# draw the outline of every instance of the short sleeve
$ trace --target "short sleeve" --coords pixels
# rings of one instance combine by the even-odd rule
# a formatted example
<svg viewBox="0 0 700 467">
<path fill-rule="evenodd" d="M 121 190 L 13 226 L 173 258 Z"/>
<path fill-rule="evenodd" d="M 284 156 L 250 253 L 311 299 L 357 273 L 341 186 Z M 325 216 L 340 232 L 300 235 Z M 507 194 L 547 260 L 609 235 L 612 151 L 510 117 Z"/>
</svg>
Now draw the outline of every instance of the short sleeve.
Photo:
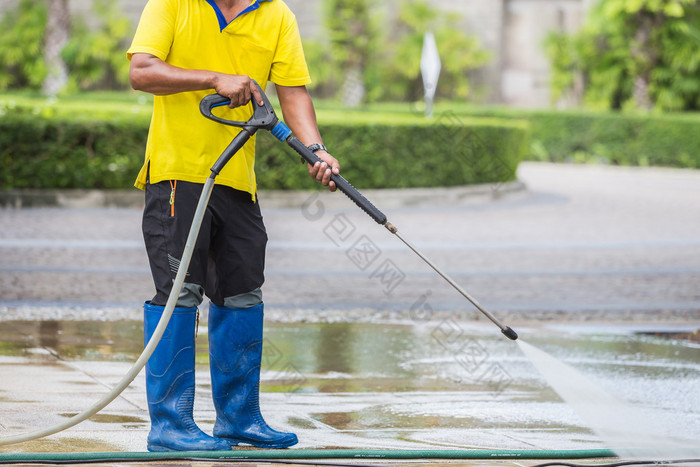
<svg viewBox="0 0 700 467">
<path fill-rule="evenodd" d="M 175 25 L 177 16 L 177 6 L 173 0 L 149 0 L 143 10 L 134 38 L 130 47 L 127 51 L 127 59 L 131 60 L 134 53 L 147 53 L 155 56 L 165 61 L 169 53 L 173 41 Z"/>
<path fill-rule="evenodd" d="M 292 12 L 288 10 L 283 23 L 283 29 L 280 34 L 276 50 L 275 51 L 269 78 L 273 83 L 284 86 L 299 86 L 309 84 L 311 81 L 303 50 L 301 39 L 296 19 Z"/>
</svg>

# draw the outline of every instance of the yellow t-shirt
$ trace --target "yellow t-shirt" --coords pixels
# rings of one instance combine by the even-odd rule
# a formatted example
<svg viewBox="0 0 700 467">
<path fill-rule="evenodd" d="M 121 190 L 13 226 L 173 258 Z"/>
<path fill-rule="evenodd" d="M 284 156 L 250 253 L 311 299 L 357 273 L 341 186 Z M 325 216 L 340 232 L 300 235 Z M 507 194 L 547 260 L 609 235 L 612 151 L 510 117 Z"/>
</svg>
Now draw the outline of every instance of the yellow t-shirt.
<svg viewBox="0 0 700 467">
<path fill-rule="evenodd" d="M 189 69 L 204 69 L 231 74 L 248 75 L 257 81 L 264 89 L 268 80 L 283 86 L 307 85 L 310 81 L 295 17 L 282 0 L 254 0 L 244 12 L 227 25 L 212 0 L 149 0 L 145 7 L 131 46 L 127 52 L 128 60 L 135 53 L 149 53 L 174 66 Z M 215 161 L 240 130 L 208 120 L 199 113 L 199 101 L 214 90 L 205 90 L 155 97 L 153 113 L 146 147 L 145 162 L 135 182 L 136 188 L 145 189 L 147 175 L 152 183 L 173 179 L 204 184 Z M 216 182 L 256 195 L 256 182 L 254 170 L 255 150 L 254 137 L 231 160 L 217 177 Z M 253 112 L 250 105 L 227 111 L 225 119 L 247 121 Z"/>
</svg>

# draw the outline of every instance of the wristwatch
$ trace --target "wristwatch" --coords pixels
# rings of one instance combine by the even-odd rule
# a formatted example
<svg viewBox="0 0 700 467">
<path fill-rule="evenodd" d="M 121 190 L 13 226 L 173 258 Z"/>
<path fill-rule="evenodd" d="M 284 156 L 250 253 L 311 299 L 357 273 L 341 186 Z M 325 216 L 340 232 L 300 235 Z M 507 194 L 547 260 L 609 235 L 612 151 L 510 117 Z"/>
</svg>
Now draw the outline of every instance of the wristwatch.
<svg viewBox="0 0 700 467">
<path fill-rule="evenodd" d="M 317 143 L 315 143 L 308 146 L 307 147 L 308 149 L 314 153 L 315 153 L 320 150 L 322 150 L 328 152 L 328 151 L 325 145 Z"/>
</svg>

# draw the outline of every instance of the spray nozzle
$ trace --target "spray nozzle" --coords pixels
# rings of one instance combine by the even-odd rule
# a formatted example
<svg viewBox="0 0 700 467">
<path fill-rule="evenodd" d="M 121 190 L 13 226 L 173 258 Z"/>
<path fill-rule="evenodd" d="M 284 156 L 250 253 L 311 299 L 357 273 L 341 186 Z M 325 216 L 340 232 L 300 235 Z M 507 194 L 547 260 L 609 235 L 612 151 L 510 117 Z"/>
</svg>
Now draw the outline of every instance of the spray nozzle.
<svg viewBox="0 0 700 467">
<path fill-rule="evenodd" d="M 507 326 L 506 325 L 506 329 L 502 329 L 502 333 L 507 337 L 512 340 L 517 340 L 518 338 L 518 334 L 511 328 Z"/>
</svg>

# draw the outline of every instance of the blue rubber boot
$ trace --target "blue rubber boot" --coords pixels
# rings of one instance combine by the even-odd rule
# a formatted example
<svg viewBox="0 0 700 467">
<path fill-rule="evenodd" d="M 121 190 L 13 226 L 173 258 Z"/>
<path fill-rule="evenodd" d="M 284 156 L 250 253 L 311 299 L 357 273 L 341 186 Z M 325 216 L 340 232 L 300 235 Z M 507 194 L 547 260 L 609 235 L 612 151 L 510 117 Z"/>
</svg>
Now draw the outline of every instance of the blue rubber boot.
<svg viewBox="0 0 700 467">
<path fill-rule="evenodd" d="M 284 448 L 297 444 L 298 440 L 294 433 L 280 432 L 269 427 L 261 415 L 259 404 L 259 386 L 262 351 L 263 317 L 263 304 L 244 309 L 240 308 L 220 307 L 211 303 L 208 322 L 209 337 L 210 366 L 213 397 L 217 415 L 213 433 L 216 437 L 228 440 L 232 446 L 244 443 L 263 448 Z"/>
<path fill-rule="evenodd" d="M 197 308 L 176 307 L 163 336 L 146 365 L 146 382 L 148 406 L 151 420 L 151 428 L 148 438 L 147 449 L 152 452 L 175 451 L 207 451 L 230 450 L 230 444 L 223 440 L 207 435 L 198 428 L 193 419 L 193 407 L 195 391 L 195 341 Z M 163 306 L 155 306 L 146 301 L 144 308 L 144 336 L 146 344 L 155 330 L 164 310 Z"/>
</svg>

